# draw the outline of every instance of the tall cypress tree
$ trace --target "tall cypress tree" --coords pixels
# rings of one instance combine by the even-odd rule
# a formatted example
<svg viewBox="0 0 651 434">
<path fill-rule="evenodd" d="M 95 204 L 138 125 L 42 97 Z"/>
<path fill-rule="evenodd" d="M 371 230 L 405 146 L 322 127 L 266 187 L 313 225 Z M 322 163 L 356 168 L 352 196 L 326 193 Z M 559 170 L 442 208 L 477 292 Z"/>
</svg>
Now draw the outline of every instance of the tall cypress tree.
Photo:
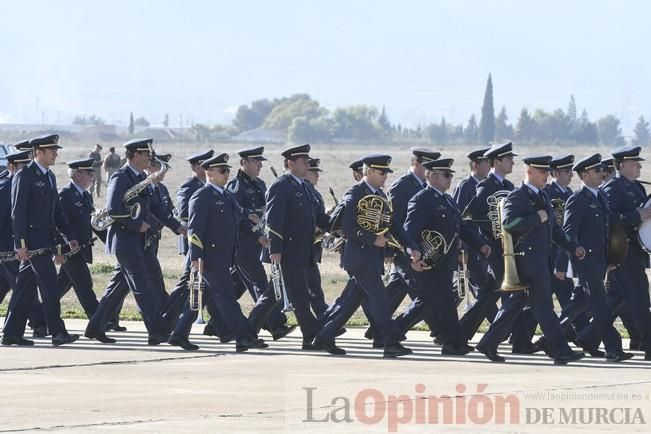
<svg viewBox="0 0 651 434">
<path fill-rule="evenodd" d="M 129 135 L 133 136 L 134 134 L 135 126 L 134 119 L 132 111 L 130 114 L 130 118 L 129 122 L 128 131 Z"/>
<path fill-rule="evenodd" d="M 495 130 L 495 120 L 493 98 L 493 87 L 491 74 L 489 74 L 486 87 L 482 108 L 481 118 L 479 127 L 480 139 L 483 144 L 487 144 L 494 140 Z"/>
</svg>

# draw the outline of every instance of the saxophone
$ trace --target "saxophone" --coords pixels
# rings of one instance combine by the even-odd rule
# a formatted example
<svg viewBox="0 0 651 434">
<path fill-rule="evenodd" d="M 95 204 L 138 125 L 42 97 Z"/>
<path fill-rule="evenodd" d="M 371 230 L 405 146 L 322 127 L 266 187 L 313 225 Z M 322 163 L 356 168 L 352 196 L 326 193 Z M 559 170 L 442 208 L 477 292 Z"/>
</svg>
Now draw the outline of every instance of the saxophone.
<svg viewBox="0 0 651 434">
<path fill-rule="evenodd" d="M 148 186 L 152 184 L 154 180 L 165 174 L 171 167 L 168 163 L 154 157 L 154 159 L 160 164 L 161 169 L 147 176 L 147 178 L 132 187 L 126 191 L 122 199 L 123 204 L 130 210 L 130 217 L 134 220 L 138 218 L 142 210 L 139 202 L 132 205 L 127 205 L 138 197 Z M 91 226 L 97 231 L 104 231 L 116 221 L 109 215 L 108 208 L 103 208 L 93 212 L 91 216 Z"/>
</svg>

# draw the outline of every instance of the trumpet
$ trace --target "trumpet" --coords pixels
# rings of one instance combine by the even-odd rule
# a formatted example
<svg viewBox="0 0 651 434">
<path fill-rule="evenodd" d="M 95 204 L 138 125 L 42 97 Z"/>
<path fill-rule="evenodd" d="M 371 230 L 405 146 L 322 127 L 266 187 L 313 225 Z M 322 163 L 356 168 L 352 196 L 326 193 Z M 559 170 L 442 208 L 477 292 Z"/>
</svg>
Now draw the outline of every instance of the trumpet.
<svg viewBox="0 0 651 434">
<path fill-rule="evenodd" d="M 464 250 L 460 250 L 461 258 L 461 263 L 458 268 L 457 273 L 457 290 L 458 296 L 460 300 L 465 300 L 465 310 L 467 311 L 470 307 L 470 289 L 469 272 L 467 266 L 467 256 Z"/>
<path fill-rule="evenodd" d="M 282 299 L 283 303 L 283 307 L 282 311 L 285 313 L 289 312 L 294 311 L 294 308 L 290 301 L 289 301 L 283 276 L 282 268 L 280 263 L 271 262 L 271 280 L 273 285 L 274 293 L 276 301 L 280 301 Z"/>
<path fill-rule="evenodd" d="M 155 157 L 153 158 L 160 164 L 161 169 L 147 176 L 147 178 L 132 187 L 126 191 L 122 199 L 123 203 L 129 210 L 130 219 L 135 220 L 141 215 L 142 208 L 139 202 L 132 205 L 127 205 L 138 197 L 148 186 L 152 184 L 154 180 L 166 173 L 171 167 L 168 163 Z M 115 220 L 109 215 L 108 208 L 104 208 L 94 211 L 91 217 L 91 225 L 95 230 L 100 231 L 106 230 L 109 226 L 113 224 Z"/>
<path fill-rule="evenodd" d="M 197 269 L 192 269 L 188 286 L 189 288 L 189 302 L 191 311 L 199 313 L 195 324 L 205 324 L 203 317 L 202 295 L 205 288 L 205 283 L 201 271 L 201 259 L 199 259 L 199 264 Z"/>
</svg>

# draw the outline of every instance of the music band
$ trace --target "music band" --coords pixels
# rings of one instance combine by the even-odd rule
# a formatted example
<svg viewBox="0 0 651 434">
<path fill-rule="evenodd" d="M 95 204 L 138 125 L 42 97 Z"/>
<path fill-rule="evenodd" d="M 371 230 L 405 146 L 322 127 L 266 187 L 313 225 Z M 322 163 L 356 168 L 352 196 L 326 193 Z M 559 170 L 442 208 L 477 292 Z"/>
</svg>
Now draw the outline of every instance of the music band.
<svg viewBox="0 0 651 434">
<path fill-rule="evenodd" d="M 641 147 L 625 146 L 613 150 L 611 160 L 594 153 L 576 161 L 574 155 L 522 157 L 524 181 L 517 187 L 506 178 L 514 169 L 516 155 L 510 142 L 474 150 L 467 155 L 471 174 L 450 193 L 455 161 L 429 148 L 411 148 L 410 169 L 383 192 L 388 174 L 392 172 L 390 155 L 370 154 L 351 164 L 355 184 L 339 198 L 329 189 L 336 205 L 327 211 L 318 184 L 322 161 L 312 157 L 309 143 L 283 149 L 284 171 L 268 188 L 259 177 L 265 159 L 263 146 L 238 150 L 239 170 L 233 179 L 228 154 L 210 150 L 187 156 L 192 177 L 179 188 L 175 207 L 164 181 L 171 155 L 156 154 L 152 139 L 136 139 L 123 144 L 127 162 L 110 176 L 105 209 L 96 208 L 89 190 L 96 178 L 93 158 L 68 162 L 69 183 L 59 191 L 51 169 L 60 147 L 58 135 L 49 134 L 14 144 L 18 151 L 7 156 L 8 170 L 0 175 L 0 300 L 12 289 L 1 345 L 31 346 L 35 342 L 24 337 L 28 322 L 35 337 L 51 336 L 53 346 L 70 345 L 80 337 L 67 331 L 61 317 L 60 298 L 72 288 L 89 320 L 84 336 L 107 345 L 117 342 L 105 332 L 120 331 L 119 316 L 125 297 L 132 291 L 148 333 L 148 345 L 170 344 L 191 352 L 200 348 L 189 340 L 192 324 L 202 320 L 204 306 L 211 317 L 202 332 L 224 343 L 235 341 L 236 352 L 269 347 L 257 334 L 264 328 L 278 341 L 294 331 L 285 314 L 293 311 L 302 335 L 301 351 L 324 351 L 334 355 L 347 354 L 336 342 L 352 315 L 361 307 L 370 325 L 364 336 L 389 359 L 413 353 L 404 343 L 412 326 L 424 320 L 443 355 L 463 356 L 476 350 L 493 362 L 505 362 L 497 347 L 508 338 L 514 354 L 544 352 L 559 366 L 589 356 L 617 363 L 634 357 L 624 350 L 614 322 L 619 316 L 631 337 L 630 349 L 645 351 L 644 360 L 651 360 L 651 316 L 647 273 L 651 243 L 651 206 L 640 178 Z M 157 252 L 164 227 L 178 235 L 178 252 L 186 258 L 175 289 L 167 293 Z M 327 305 L 321 282 L 320 262 L 324 248 L 337 252 L 348 279 L 338 299 Z M 89 264 L 93 263 L 92 247 L 98 237 L 117 260 L 113 275 L 99 301 L 95 295 Z M 256 304 L 246 317 L 238 300 L 247 291 Z M 468 344 L 485 319 L 491 324 L 475 348 Z M 574 173 L 581 180 L 581 188 L 573 192 L 569 186 Z M 401 312 L 396 312 L 407 294 L 412 302 Z M 539 325 L 544 337 L 532 341 Z M 458 305 L 465 302 L 465 313 L 459 318 Z M 554 294 L 562 310 L 554 312 Z"/>
</svg>

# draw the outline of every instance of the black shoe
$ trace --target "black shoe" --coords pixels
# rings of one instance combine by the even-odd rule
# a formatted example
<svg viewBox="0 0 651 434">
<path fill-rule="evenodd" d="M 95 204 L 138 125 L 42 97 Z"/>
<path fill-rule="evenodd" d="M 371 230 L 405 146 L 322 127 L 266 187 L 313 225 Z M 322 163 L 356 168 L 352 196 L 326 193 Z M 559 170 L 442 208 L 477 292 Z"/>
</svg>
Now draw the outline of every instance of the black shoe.
<svg viewBox="0 0 651 434">
<path fill-rule="evenodd" d="M 203 333 L 203 335 L 210 336 L 214 336 L 219 337 L 219 335 L 212 324 L 208 323 L 204 328 Z"/>
<path fill-rule="evenodd" d="M 84 334 L 85 337 L 96 340 L 102 343 L 114 343 L 117 341 L 114 339 L 109 337 L 103 332 L 97 331 L 99 330 L 89 329 L 87 328 Z"/>
<path fill-rule="evenodd" d="M 544 351 L 547 356 L 552 357 L 551 349 L 545 337 L 544 336 L 540 338 L 533 344 L 536 345 L 540 350 Z"/>
<path fill-rule="evenodd" d="M 334 336 L 337 337 L 342 335 L 346 333 L 347 329 L 344 327 L 343 327 L 336 331 Z"/>
<path fill-rule="evenodd" d="M 47 327 L 43 325 L 44 326 L 38 326 L 33 329 L 33 338 L 44 338 L 48 335 L 47 328 Z"/>
<path fill-rule="evenodd" d="M 383 358 L 393 358 L 406 355 L 412 354 L 414 352 L 410 349 L 405 347 L 399 343 L 387 345 L 384 347 L 384 351 Z"/>
<path fill-rule="evenodd" d="M 153 334 L 148 336 L 148 345 L 154 346 L 162 343 L 166 343 L 168 341 L 169 337 L 168 335 L 163 335 Z"/>
<path fill-rule="evenodd" d="M 470 351 L 465 348 L 466 347 L 461 345 L 455 344 L 444 344 L 442 347 L 441 354 L 444 355 L 456 355 L 460 356 L 468 354 Z"/>
<path fill-rule="evenodd" d="M 307 351 L 320 351 L 324 349 L 320 342 L 318 344 L 314 339 L 308 338 L 304 338 L 302 344 L 302 350 Z"/>
<path fill-rule="evenodd" d="M 70 334 L 66 332 L 62 332 L 57 334 L 52 337 L 52 345 L 54 346 L 58 346 L 75 342 L 79 337 L 79 335 L 75 334 Z"/>
<path fill-rule="evenodd" d="M 513 346 L 512 349 L 512 354 L 533 354 L 543 350 L 538 345 L 531 343 L 527 343 L 527 344 L 520 346 Z"/>
<path fill-rule="evenodd" d="M 21 337 L 10 336 L 4 335 L 2 338 L 1 344 L 7 346 L 11 345 L 24 346 L 33 346 L 34 342 Z"/>
<path fill-rule="evenodd" d="M 433 342 L 436 345 L 443 345 L 443 344 L 442 340 L 438 337 L 434 337 Z"/>
<path fill-rule="evenodd" d="M 606 357 L 606 353 L 598 349 L 594 349 L 582 348 L 583 352 L 589 354 L 591 357 L 602 358 Z"/>
<path fill-rule="evenodd" d="M 199 346 L 191 343 L 187 338 L 175 335 L 171 335 L 167 343 L 173 346 L 178 346 L 186 350 L 191 351 L 195 351 L 199 349 Z"/>
<path fill-rule="evenodd" d="M 296 329 L 296 326 L 292 326 L 282 325 L 275 329 L 271 332 L 273 340 L 276 341 L 286 336 L 292 332 Z"/>
<path fill-rule="evenodd" d="M 489 349 L 484 347 L 481 345 L 477 345 L 475 348 L 477 351 L 485 355 L 490 361 L 495 362 L 505 362 L 506 360 L 504 357 L 500 356 L 496 350 Z"/>
<path fill-rule="evenodd" d="M 637 350 L 637 351 L 641 350 L 641 348 L 642 346 L 640 341 L 632 340 L 630 340 L 629 345 L 629 350 Z"/>
<path fill-rule="evenodd" d="M 620 350 L 620 351 L 613 353 L 606 353 L 605 358 L 607 361 L 612 362 L 619 362 L 623 361 L 628 360 L 634 357 L 634 354 L 625 352 Z"/>
<path fill-rule="evenodd" d="M 385 346 L 383 342 L 377 341 L 374 340 L 372 344 L 372 348 L 376 349 L 383 348 Z"/>
<path fill-rule="evenodd" d="M 564 365 L 570 362 L 578 361 L 579 360 L 586 356 L 583 352 L 575 351 L 571 351 L 571 352 L 562 356 L 558 357 L 554 359 L 554 364 L 557 365 Z"/>
<path fill-rule="evenodd" d="M 245 337 L 236 342 L 236 352 L 241 353 L 239 352 L 244 352 L 250 349 L 258 349 L 267 348 L 268 346 L 262 339 L 256 338 L 254 339 L 249 337 Z"/>
<path fill-rule="evenodd" d="M 647 361 L 651 361 L 651 351 L 646 351 L 645 354 L 644 360 Z"/>
<path fill-rule="evenodd" d="M 365 338 L 369 340 L 373 340 L 374 338 L 374 333 L 372 328 L 370 326 L 366 331 L 364 335 Z"/>
<path fill-rule="evenodd" d="M 330 340 L 323 340 L 318 337 L 314 338 L 314 345 L 322 347 L 324 350 L 333 355 L 345 355 L 346 351 L 340 347 L 336 346 L 334 339 Z"/>
<path fill-rule="evenodd" d="M 223 336 L 219 336 L 219 340 L 221 344 L 226 344 L 232 342 L 235 338 L 235 336 L 233 335 L 225 335 Z"/>
<path fill-rule="evenodd" d="M 123 332 L 127 331 L 127 328 L 123 326 L 120 326 L 118 322 L 110 321 L 105 324 L 104 331 L 110 331 Z"/>
<path fill-rule="evenodd" d="M 467 344 L 462 344 L 462 348 L 463 348 L 469 353 L 475 351 L 475 348 L 471 346 L 466 343 Z"/>
</svg>

